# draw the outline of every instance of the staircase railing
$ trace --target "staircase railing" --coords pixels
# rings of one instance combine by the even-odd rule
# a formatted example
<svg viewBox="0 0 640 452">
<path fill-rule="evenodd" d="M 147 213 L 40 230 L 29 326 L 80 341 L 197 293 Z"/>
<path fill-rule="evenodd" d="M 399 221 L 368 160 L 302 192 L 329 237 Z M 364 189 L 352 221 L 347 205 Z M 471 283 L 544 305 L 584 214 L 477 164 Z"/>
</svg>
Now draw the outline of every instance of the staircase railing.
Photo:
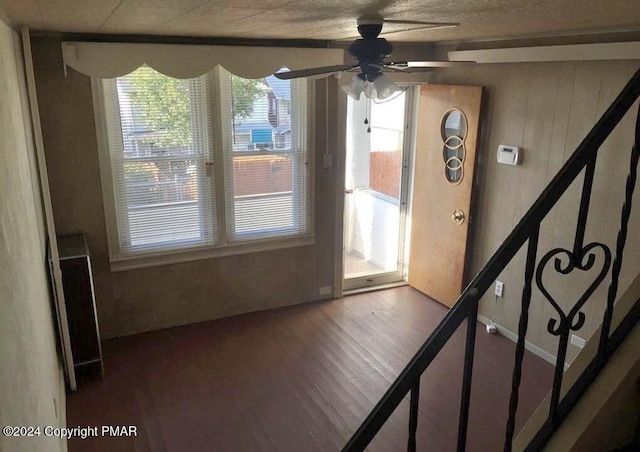
<svg viewBox="0 0 640 452">
<path fill-rule="evenodd" d="M 540 450 L 565 418 L 587 387 L 595 378 L 631 326 L 635 324 L 640 316 L 640 300 L 614 333 L 610 331 L 635 186 L 640 152 L 640 111 L 636 122 L 635 135 L 614 257 L 606 244 L 596 242 L 585 244 L 584 239 L 598 150 L 640 95 L 640 70 L 638 70 L 507 238 L 463 292 L 444 318 L 407 365 L 345 446 L 342 451 L 361 451 L 366 447 L 409 392 L 410 400 L 407 451 L 416 451 L 420 377 L 466 318 L 467 322 L 466 344 L 457 443 L 457 451 L 464 451 L 466 447 L 478 308 L 479 300 L 526 242 L 527 252 L 517 342 L 504 450 L 511 451 L 515 430 L 515 423 L 533 281 L 557 313 L 560 320 L 550 319 L 547 330 L 551 335 L 560 336 L 549 411 L 546 421 L 526 450 Z M 586 319 L 581 309 L 609 273 L 612 268 L 606 308 L 604 313 L 598 352 L 592 363 L 561 399 L 561 390 L 569 335 L 583 326 Z M 539 233 L 542 221 L 584 169 L 584 178 L 573 249 L 556 248 L 549 251 L 537 261 Z M 566 275 L 575 270 L 588 271 L 593 268 L 596 258 L 595 250 L 603 254 L 603 266 L 595 280 L 569 312 L 565 312 L 545 287 L 542 278 L 545 267 L 553 260 L 554 271 Z"/>
</svg>

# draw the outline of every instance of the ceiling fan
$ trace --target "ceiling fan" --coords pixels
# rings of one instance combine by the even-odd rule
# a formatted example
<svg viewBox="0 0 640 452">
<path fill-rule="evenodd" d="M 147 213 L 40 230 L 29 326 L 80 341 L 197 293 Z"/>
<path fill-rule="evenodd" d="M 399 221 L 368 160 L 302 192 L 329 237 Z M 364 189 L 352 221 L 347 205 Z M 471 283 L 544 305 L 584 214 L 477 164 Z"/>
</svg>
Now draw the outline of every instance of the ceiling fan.
<svg viewBox="0 0 640 452">
<path fill-rule="evenodd" d="M 387 20 L 379 18 L 360 18 L 357 22 L 357 28 L 361 38 L 354 40 L 347 49 L 347 53 L 356 61 L 352 64 L 328 66 L 281 72 L 274 74 L 277 78 L 284 80 L 347 71 L 358 71 L 349 85 L 342 85 L 346 93 L 358 100 L 363 91 L 368 98 L 385 99 L 400 89 L 386 77 L 382 72 L 400 72 L 407 73 L 431 71 L 433 68 L 471 65 L 476 63 L 469 61 L 441 61 L 435 60 L 392 62 L 388 60 L 393 51 L 393 45 L 384 38 L 379 37 L 384 23 L 406 25 L 414 25 L 419 27 L 388 32 L 386 34 L 412 30 L 433 29 L 456 27 L 459 23 L 442 23 L 402 20 Z"/>
</svg>

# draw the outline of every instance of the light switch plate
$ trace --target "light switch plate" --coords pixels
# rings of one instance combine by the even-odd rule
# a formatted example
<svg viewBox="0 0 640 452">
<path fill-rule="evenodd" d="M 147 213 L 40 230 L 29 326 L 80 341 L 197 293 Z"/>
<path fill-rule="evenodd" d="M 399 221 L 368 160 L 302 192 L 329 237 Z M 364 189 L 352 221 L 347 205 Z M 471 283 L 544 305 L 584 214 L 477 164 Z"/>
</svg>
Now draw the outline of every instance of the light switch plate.
<svg viewBox="0 0 640 452">
<path fill-rule="evenodd" d="M 332 166 L 332 154 L 328 153 L 324 153 L 326 154 L 323 154 L 323 167 L 326 168 L 331 168 Z"/>
<path fill-rule="evenodd" d="M 499 297 L 503 297 L 504 283 L 500 281 L 496 281 L 495 288 L 495 292 L 494 290 L 495 295 Z"/>
</svg>

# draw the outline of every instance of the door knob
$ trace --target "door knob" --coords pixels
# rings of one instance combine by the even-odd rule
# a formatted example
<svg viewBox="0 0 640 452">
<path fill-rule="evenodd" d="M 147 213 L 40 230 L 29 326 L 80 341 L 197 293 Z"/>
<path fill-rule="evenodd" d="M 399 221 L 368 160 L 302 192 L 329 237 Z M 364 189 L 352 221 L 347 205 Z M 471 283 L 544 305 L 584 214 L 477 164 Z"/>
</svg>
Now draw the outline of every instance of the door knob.
<svg viewBox="0 0 640 452">
<path fill-rule="evenodd" d="M 453 213 L 451 217 L 454 222 L 459 225 L 463 223 L 465 219 L 465 215 L 463 211 L 456 209 Z"/>
</svg>

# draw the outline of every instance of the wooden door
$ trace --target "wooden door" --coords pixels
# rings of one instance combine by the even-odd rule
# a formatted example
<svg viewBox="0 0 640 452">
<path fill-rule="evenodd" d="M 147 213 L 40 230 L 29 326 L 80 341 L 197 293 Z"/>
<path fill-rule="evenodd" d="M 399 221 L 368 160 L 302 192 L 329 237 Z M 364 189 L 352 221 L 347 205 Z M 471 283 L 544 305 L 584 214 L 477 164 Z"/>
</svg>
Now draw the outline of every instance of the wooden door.
<svg viewBox="0 0 640 452">
<path fill-rule="evenodd" d="M 462 291 L 470 220 L 470 213 L 474 175 L 476 164 L 476 150 L 482 94 L 482 87 L 476 86 L 425 85 L 421 87 L 417 132 L 414 183 L 411 219 L 411 238 L 408 281 L 410 285 L 445 305 L 451 307 Z"/>
</svg>

